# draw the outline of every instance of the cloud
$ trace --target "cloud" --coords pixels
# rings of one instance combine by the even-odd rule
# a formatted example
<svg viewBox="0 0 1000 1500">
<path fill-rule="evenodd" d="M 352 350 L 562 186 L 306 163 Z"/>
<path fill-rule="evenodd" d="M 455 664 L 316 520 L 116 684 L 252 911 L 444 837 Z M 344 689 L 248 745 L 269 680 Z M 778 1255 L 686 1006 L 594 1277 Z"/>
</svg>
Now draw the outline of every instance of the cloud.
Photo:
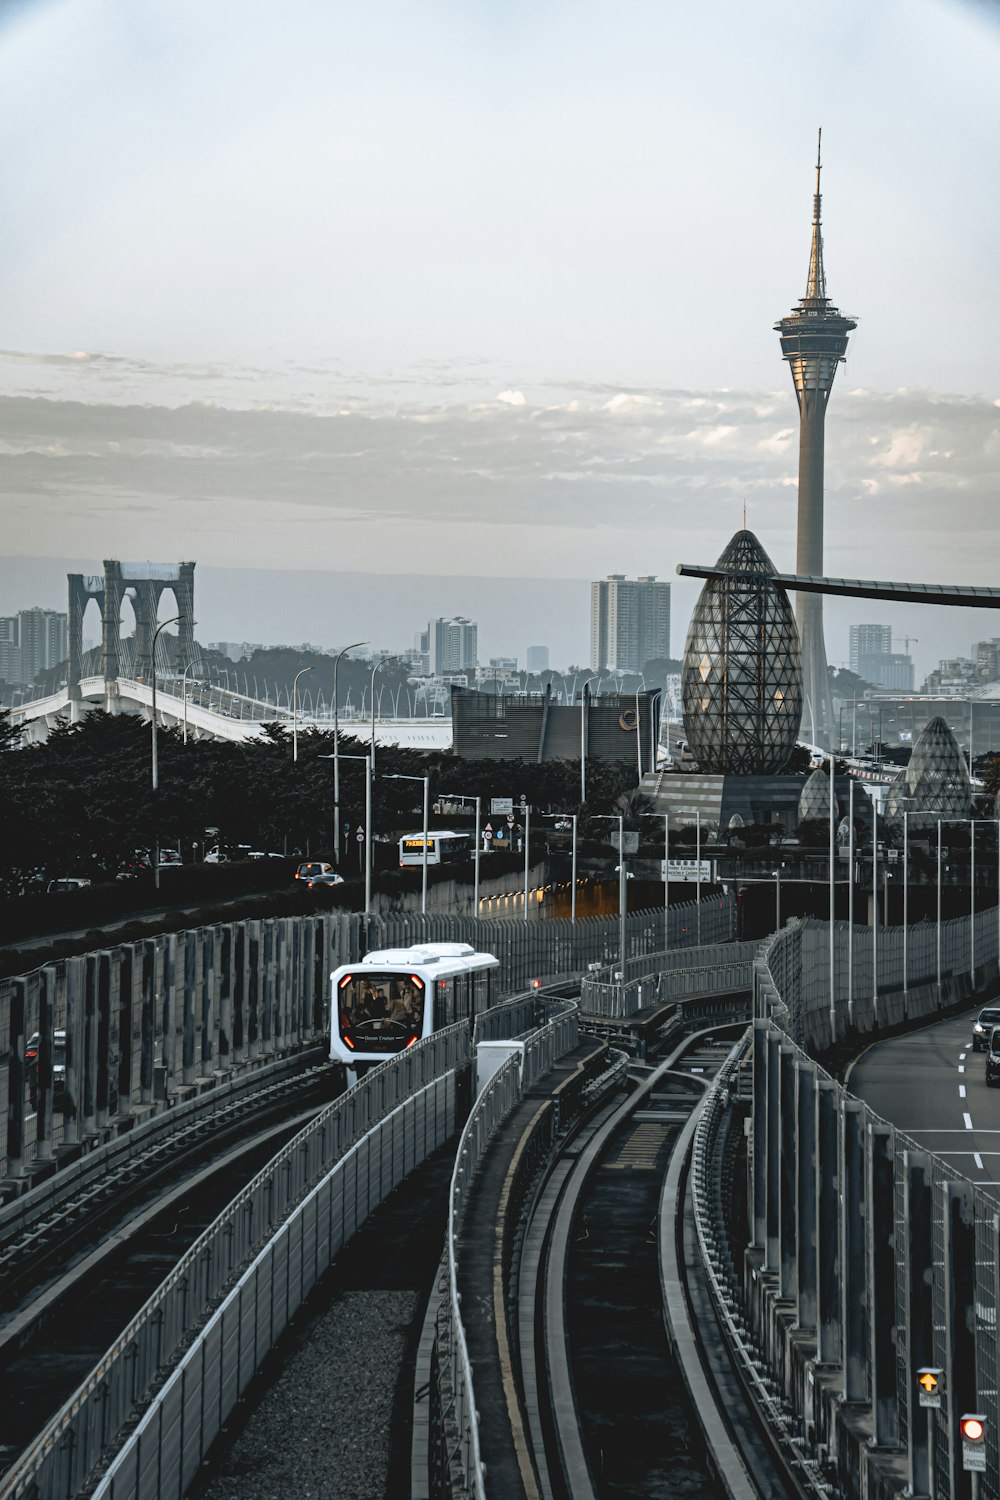
<svg viewBox="0 0 1000 1500">
<path fill-rule="evenodd" d="M 504 390 L 498 394 L 496 401 L 516 407 L 523 407 L 527 404 L 524 394 L 519 390 Z"/>
</svg>

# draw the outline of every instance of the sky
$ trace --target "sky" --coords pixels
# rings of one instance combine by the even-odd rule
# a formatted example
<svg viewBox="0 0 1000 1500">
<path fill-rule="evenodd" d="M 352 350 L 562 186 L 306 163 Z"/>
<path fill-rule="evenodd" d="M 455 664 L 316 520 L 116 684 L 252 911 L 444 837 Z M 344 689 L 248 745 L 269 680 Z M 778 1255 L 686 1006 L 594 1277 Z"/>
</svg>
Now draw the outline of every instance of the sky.
<svg viewBox="0 0 1000 1500">
<path fill-rule="evenodd" d="M 586 656 L 589 579 L 615 572 L 672 578 L 674 649 L 680 650 L 698 584 L 673 578 L 677 562 L 713 562 L 746 516 L 778 567 L 793 569 L 797 409 L 772 325 L 805 290 L 816 127 L 824 127 L 824 231 L 829 295 L 859 322 L 827 416 L 826 570 L 833 575 L 993 584 L 1000 468 L 996 144 L 1000 134 L 1000 9 L 970 0 L 847 0 L 833 8 L 783 0 L 599 4 L 570 0 L 507 3 L 293 0 L 279 8 L 246 0 L 23 0 L 0 8 L 0 490 L 3 506 L 0 614 L 37 602 L 62 607 L 67 561 L 90 573 L 102 558 L 198 561 L 199 637 L 333 643 L 369 634 L 405 647 L 428 615 L 484 612 L 481 657 L 549 644 L 556 663 Z M 828 658 L 845 662 L 849 619 L 886 620 L 924 669 L 1000 630 L 995 615 L 849 602 L 826 604 Z M 372 574 L 367 592 L 322 575 Z"/>
</svg>

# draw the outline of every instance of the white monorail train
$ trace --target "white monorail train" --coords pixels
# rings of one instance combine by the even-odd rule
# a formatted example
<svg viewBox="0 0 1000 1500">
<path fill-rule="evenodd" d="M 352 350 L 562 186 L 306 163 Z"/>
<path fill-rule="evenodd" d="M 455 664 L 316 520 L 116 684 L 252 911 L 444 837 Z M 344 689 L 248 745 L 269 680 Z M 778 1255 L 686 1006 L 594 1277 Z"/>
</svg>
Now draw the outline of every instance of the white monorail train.
<svg viewBox="0 0 1000 1500">
<path fill-rule="evenodd" d="M 495 984 L 499 961 L 492 954 L 476 952 L 470 945 L 458 943 L 425 943 L 408 948 L 372 951 L 358 964 L 341 966 L 331 975 L 331 1059 L 352 1066 L 381 1062 L 435 1031 L 487 1009 L 496 1002 Z"/>
</svg>

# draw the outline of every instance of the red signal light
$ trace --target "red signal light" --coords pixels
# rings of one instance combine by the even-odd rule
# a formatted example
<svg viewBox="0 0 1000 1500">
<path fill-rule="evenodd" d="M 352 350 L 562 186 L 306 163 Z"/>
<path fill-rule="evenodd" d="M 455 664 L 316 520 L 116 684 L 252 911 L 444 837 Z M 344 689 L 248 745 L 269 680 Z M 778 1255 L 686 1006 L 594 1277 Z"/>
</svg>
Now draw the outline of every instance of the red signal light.
<svg viewBox="0 0 1000 1500">
<path fill-rule="evenodd" d="M 979 1444 L 985 1440 L 986 1423 L 985 1417 L 975 1414 L 966 1414 L 961 1417 L 959 1425 L 962 1438 L 966 1442 Z"/>
</svg>

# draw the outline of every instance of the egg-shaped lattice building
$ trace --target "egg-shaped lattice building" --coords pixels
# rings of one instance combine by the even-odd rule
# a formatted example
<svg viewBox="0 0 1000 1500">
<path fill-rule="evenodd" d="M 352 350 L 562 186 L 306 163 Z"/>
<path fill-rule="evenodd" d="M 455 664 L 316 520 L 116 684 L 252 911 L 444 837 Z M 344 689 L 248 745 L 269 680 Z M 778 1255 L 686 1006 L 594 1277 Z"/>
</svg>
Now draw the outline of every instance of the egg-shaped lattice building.
<svg viewBox="0 0 1000 1500">
<path fill-rule="evenodd" d="M 817 769 L 806 779 L 799 801 L 799 821 L 828 819 L 830 815 L 830 785 L 828 776 L 824 770 Z M 834 804 L 835 810 L 840 808 L 835 798 Z"/>
<path fill-rule="evenodd" d="M 970 818 L 972 803 L 971 783 L 965 759 L 952 731 L 943 717 L 937 716 L 929 721 L 915 743 L 909 763 L 893 784 L 886 799 L 885 811 L 887 819 L 901 826 L 903 812 L 907 813 L 910 830 L 932 827 L 937 821 L 960 820 Z"/>
<path fill-rule="evenodd" d="M 711 774 L 765 775 L 781 771 L 787 763 L 799 732 L 802 710 L 802 673 L 797 626 L 785 591 L 773 582 L 774 567 L 754 533 L 743 529 L 734 536 L 717 563 L 727 576 L 706 581 L 692 616 L 687 638 L 682 673 L 683 720 L 690 751 L 703 772 Z"/>
</svg>

